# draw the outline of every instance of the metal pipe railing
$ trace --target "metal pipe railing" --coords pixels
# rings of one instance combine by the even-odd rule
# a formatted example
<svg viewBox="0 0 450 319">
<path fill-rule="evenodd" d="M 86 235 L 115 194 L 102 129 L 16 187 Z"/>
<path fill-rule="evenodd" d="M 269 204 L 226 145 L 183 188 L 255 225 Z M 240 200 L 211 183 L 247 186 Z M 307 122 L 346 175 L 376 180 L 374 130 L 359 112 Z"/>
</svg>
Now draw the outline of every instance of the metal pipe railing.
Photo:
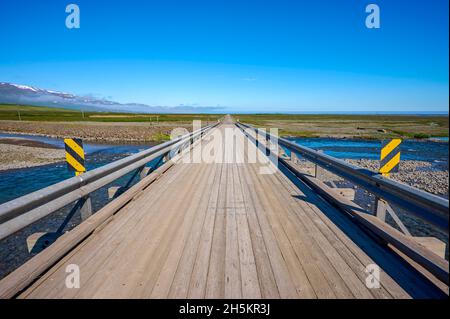
<svg viewBox="0 0 450 319">
<path fill-rule="evenodd" d="M 204 133 L 218 125 L 218 122 L 185 135 L 150 148 L 138 153 L 108 164 L 78 176 L 73 177 L 26 195 L 0 205 L 0 239 L 4 238 L 18 230 L 23 228 L 53 212 L 89 194 L 103 186 L 144 165 L 154 159 L 182 146 L 187 141 L 203 135 Z M 20 216 L 22 220 L 15 220 Z"/>
<path fill-rule="evenodd" d="M 267 131 L 256 128 L 248 124 L 237 123 L 239 128 L 254 130 L 257 134 L 261 134 L 266 138 L 277 139 L 279 144 L 300 155 L 306 159 L 329 171 L 366 189 L 372 193 L 402 208 L 439 228 L 448 234 L 449 230 L 449 202 L 448 200 L 407 185 L 388 179 L 379 174 L 369 170 L 361 168 L 307 147 L 299 145 L 288 140 L 268 133 Z"/>
</svg>

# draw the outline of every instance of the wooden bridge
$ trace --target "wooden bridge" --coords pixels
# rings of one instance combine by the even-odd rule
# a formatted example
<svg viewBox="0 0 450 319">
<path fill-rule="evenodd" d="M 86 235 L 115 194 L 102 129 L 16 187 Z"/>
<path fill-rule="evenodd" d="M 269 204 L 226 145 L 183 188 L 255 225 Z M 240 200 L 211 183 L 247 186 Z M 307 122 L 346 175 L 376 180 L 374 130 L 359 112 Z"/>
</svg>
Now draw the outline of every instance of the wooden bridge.
<svg viewBox="0 0 450 319">
<path fill-rule="evenodd" d="M 448 261 L 431 255 L 417 245 L 408 246 L 414 251 L 418 249 L 428 262 L 414 261 L 389 243 L 382 240 L 305 182 L 285 167 L 281 168 L 272 164 L 252 163 L 249 159 L 250 152 L 263 152 L 253 143 L 231 147 L 223 141 L 221 153 L 216 150 L 210 162 L 192 160 L 195 148 L 207 149 L 213 143 L 218 143 L 213 134 L 229 129 L 244 137 L 244 132 L 229 119 L 209 129 L 190 141 L 191 152 L 182 151 L 83 222 L 1 281 L 0 296 L 6 298 L 282 298 L 448 298 L 448 282 L 440 280 L 427 264 L 437 265 L 448 274 Z M 79 266 L 80 288 L 66 287 L 67 270 L 69 265 Z M 380 269 L 379 281 L 370 281 L 373 275 L 368 272 L 372 264 Z M 261 166 L 273 165 L 274 174 L 261 174 Z M 19 216 L 4 221 L 13 221 Z"/>
</svg>

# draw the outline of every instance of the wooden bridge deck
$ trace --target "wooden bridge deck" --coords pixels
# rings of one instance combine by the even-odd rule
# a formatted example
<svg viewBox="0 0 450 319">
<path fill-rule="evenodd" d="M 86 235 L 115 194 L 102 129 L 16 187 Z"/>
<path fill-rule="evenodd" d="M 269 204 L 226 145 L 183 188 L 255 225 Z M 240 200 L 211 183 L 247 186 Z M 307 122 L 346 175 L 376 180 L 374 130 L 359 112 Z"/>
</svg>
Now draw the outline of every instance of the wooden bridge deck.
<svg viewBox="0 0 450 319">
<path fill-rule="evenodd" d="M 33 284 L 20 294 L 21 298 L 410 298 L 417 291 L 416 297 L 433 297 L 434 292 L 401 261 L 369 237 L 346 217 L 304 186 L 298 187 L 279 171 L 268 175 L 259 174 L 259 164 L 239 163 L 186 164 L 180 161 L 55 265 Z M 382 268 L 380 289 L 366 288 L 366 266 L 376 262 Z M 66 268 L 70 264 L 79 265 L 81 282 L 79 289 L 68 289 L 65 284 Z M 236 151 L 245 157 L 245 150 L 241 148 Z M 219 131 L 228 125 L 222 125 Z"/>
</svg>

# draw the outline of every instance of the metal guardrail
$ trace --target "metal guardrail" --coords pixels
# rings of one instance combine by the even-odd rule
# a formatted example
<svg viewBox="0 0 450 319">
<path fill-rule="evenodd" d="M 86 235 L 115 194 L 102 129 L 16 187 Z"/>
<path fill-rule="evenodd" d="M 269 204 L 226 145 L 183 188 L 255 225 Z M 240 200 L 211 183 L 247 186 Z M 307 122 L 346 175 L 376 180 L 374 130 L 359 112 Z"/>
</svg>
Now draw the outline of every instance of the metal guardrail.
<svg viewBox="0 0 450 319">
<path fill-rule="evenodd" d="M 279 144 L 300 155 L 306 159 L 331 172 L 364 188 L 375 195 L 404 209 L 429 223 L 430 223 L 444 231 L 448 234 L 449 230 L 449 201 L 445 199 L 418 189 L 386 178 L 375 172 L 355 166 L 344 161 L 325 154 L 310 148 L 296 144 L 286 139 L 274 136 L 266 131 L 243 123 L 236 123 L 240 128 L 252 130 L 266 138 L 277 139 Z"/>
<path fill-rule="evenodd" d="M 192 144 L 197 137 L 202 137 L 204 133 L 218 125 L 220 123 L 215 123 L 185 135 L 150 148 L 138 153 L 108 164 L 78 176 L 73 177 L 26 195 L 0 205 L 0 240 L 67 205 L 73 202 L 84 198 L 94 191 L 136 169 L 142 168 L 151 161 L 172 151 L 182 148 L 187 144 Z"/>
</svg>

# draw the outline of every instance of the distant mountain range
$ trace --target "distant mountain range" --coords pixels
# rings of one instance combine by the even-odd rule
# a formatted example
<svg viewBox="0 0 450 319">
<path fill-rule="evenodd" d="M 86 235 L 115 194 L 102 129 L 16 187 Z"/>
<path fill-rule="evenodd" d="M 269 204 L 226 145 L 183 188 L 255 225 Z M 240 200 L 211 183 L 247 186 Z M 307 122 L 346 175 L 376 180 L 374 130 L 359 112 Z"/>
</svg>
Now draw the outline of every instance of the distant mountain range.
<svg viewBox="0 0 450 319">
<path fill-rule="evenodd" d="M 30 86 L 3 82 L 0 82 L 0 103 L 29 105 L 53 107 L 90 111 L 117 112 L 146 113 L 216 113 L 221 111 L 221 107 L 178 106 L 174 107 L 162 106 L 151 106 L 143 104 L 131 103 L 120 103 L 103 99 L 98 99 L 85 96 L 78 96 L 73 94 L 38 88 Z"/>
</svg>

